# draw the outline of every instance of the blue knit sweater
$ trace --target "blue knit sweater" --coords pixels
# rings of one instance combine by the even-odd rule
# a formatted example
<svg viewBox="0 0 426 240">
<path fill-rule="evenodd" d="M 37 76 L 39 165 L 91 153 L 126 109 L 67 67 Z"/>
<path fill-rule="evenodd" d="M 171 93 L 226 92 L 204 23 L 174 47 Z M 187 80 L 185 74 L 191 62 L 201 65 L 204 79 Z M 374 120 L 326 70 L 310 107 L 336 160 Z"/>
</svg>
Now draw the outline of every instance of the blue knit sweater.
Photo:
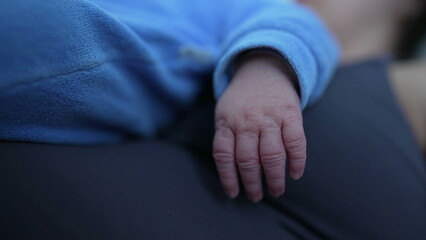
<svg viewBox="0 0 426 240">
<path fill-rule="evenodd" d="M 226 88 L 237 56 L 250 49 L 267 48 L 275 50 L 285 58 L 295 71 L 300 85 L 302 108 L 318 99 L 324 90 L 338 60 L 338 47 L 333 38 L 313 12 L 291 1 L 281 0 L 96 0 L 89 1 L 82 0 L 16 0 L 0 2 L 0 140 L 77 144 L 91 144 L 124 141 L 128 136 L 151 137 L 173 122 L 179 113 L 190 108 L 203 87 L 208 83 L 209 75 L 214 74 L 214 86 L 216 97 L 220 96 Z"/>
</svg>

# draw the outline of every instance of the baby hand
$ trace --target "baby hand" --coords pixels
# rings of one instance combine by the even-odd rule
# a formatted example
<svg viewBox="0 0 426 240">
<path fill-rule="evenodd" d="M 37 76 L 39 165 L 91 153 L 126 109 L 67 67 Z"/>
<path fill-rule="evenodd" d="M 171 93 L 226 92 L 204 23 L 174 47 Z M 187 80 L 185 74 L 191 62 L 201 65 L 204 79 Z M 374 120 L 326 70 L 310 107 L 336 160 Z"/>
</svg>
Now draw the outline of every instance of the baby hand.
<svg viewBox="0 0 426 240">
<path fill-rule="evenodd" d="M 275 56 L 264 54 L 257 54 L 243 59 L 229 86 L 217 103 L 215 120 L 216 130 L 213 146 L 213 154 L 221 182 L 225 191 L 229 197 L 234 198 L 239 194 L 238 174 L 240 175 L 246 194 L 251 201 L 258 202 L 263 198 L 262 181 L 262 174 L 265 175 L 269 192 L 273 196 L 277 197 L 283 194 L 285 189 L 285 166 L 287 158 L 290 176 L 295 179 L 299 179 L 303 175 L 306 159 L 306 141 L 303 128 L 303 123 L 299 97 L 287 65 L 280 59 Z"/>
</svg>

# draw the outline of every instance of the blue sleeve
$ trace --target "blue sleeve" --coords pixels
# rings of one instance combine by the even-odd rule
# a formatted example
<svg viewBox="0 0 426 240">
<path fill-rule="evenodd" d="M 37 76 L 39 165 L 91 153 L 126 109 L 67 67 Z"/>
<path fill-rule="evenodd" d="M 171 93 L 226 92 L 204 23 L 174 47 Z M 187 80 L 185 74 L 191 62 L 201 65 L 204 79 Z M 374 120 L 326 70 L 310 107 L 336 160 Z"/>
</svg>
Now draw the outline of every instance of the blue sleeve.
<svg viewBox="0 0 426 240">
<path fill-rule="evenodd" d="M 215 95 L 218 99 L 226 88 L 230 80 L 233 65 L 240 54 L 248 50 L 259 48 L 268 48 L 278 51 L 287 61 L 291 66 L 297 77 L 300 89 L 301 101 L 301 108 L 305 107 L 319 98 L 326 87 L 338 61 L 339 49 L 337 42 L 315 13 L 306 7 L 291 1 L 281 0 L 235 0 L 231 1 L 221 0 L 218 9 L 225 9 L 217 13 L 219 19 L 225 19 L 221 24 L 223 30 L 220 34 L 225 36 L 221 43 L 221 52 L 220 59 L 215 71 L 214 80 Z"/>
</svg>

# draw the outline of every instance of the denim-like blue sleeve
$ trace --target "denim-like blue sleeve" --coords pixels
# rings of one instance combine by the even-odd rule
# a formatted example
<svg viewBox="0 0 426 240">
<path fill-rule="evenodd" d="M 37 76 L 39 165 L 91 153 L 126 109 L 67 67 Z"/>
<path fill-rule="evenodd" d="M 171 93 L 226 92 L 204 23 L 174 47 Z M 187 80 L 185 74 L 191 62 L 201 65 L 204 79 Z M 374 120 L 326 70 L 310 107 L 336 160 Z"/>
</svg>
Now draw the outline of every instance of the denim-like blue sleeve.
<svg viewBox="0 0 426 240">
<path fill-rule="evenodd" d="M 222 23 L 223 29 L 221 34 L 225 36 L 221 45 L 221 54 L 219 62 L 215 71 L 214 80 L 215 96 L 219 98 L 229 83 L 232 73 L 232 69 L 236 59 L 240 54 L 248 50 L 259 48 L 268 48 L 278 51 L 289 63 L 296 74 L 300 88 L 301 102 L 301 107 L 305 108 L 308 104 L 315 102 L 321 95 L 326 87 L 338 61 L 339 55 L 339 47 L 334 37 L 314 12 L 306 7 L 290 1 L 282 0 L 266 0 L 262 1 L 250 0 L 241 0 L 227 1 L 223 0 L 223 6 L 230 10 L 217 13 L 233 17 L 217 17 L 221 19 L 227 19 Z"/>
</svg>

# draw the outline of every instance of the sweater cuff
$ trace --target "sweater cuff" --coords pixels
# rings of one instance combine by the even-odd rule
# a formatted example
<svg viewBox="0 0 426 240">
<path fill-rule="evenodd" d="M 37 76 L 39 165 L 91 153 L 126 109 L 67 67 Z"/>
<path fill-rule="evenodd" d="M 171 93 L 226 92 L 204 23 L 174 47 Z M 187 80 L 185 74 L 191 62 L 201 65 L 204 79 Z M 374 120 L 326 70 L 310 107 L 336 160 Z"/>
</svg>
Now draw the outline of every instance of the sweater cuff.
<svg viewBox="0 0 426 240">
<path fill-rule="evenodd" d="M 318 75 L 317 64 L 313 55 L 309 48 L 302 40 L 290 33 L 276 30 L 263 30 L 251 33 L 241 38 L 230 48 L 223 54 L 215 71 L 214 76 L 214 86 L 215 96 L 218 100 L 228 86 L 234 71 L 238 57 L 243 53 L 247 51 L 262 48 L 272 49 L 281 55 L 288 63 L 296 75 L 300 90 L 301 104 L 302 109 L 306 107 L 318 79 Z"/>
</svg>

